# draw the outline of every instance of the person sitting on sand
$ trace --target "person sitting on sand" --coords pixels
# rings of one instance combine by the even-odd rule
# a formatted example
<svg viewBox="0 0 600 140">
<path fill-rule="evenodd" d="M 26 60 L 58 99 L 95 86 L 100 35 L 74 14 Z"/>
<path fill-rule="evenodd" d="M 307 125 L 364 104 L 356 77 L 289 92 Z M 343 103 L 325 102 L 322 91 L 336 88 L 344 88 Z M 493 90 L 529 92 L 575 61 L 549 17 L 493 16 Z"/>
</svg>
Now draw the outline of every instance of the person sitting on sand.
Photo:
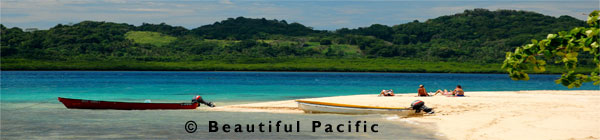
<svg viewBox="0 0 600 140">
<path fill-rule="evenodd" d="M 386 96 L 395 96 L 392 89 L 388 90 L 382 90 L 380 94 L 377 96 L 383 96 L 381 95 Z"/>
<path fill-rule="evenodd" d="M 419 85 L 418 94 L 418 96 L 431 96 L 426 92 L 426 88 L 425 90 L 424 85 Z"/>
<path fill-rule="evenodd" d="M 464 96 L 464 92 L 461 86 L 462 85 L 457 85 L 453 92 L 452 91 L 453 95 L 458 96 Z"/>
<path fill-rule="evenodd" d="M 443 91 L 440 89 L 436 91 L 434 95 L 434 96 L 440 93 L 442 93 L 439 95 L 452 95 L 454 94 L 450 92 L 446 89 L 443 90 Z"/>
</svg>

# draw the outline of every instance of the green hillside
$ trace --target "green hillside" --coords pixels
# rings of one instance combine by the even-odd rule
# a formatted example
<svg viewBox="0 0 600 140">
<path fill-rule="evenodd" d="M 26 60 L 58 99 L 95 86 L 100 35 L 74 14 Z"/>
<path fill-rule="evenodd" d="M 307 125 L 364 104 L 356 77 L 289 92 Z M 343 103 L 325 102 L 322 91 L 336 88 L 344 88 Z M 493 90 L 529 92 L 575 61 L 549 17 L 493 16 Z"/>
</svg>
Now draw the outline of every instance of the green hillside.
<svg viewBox="0 0 600 140">
<path fill-rule="evenodd" d="M 168 44 L 172 42 L 178 38 L 171 36 L 162 34 L 157 32 L 143 31 L 130 31 L 125 34 L 125 38 L 128 39 L 132 40 L 136 43 L 145 44 L 149 44 L 160 47 Z"/>
<path fill-rule="evenodd" d="M 191 29 L 165 24 L 144 24 L 137 26 L 128 24 L 98 21 L 85 21 L 71 25 L 59 24 L 49 29 L 32 32 L 25 32 L 19 28 L 8 28 L 0 23 L 2 70 L 37 69 L 80 69 L 93 70 L 93 68 L 119 70 L 171 69 L 176 64 L 193 63 L 192 68 L 183 66 L 188 70 L 232 70 L 232 66 L 237 70 L 305 70 L 326 71 L 330 70 L 414 72 L 417 68 L 421 72 L 502 72 L 498 66 L 504 59 L 505 53 L 534 39 L 546 38 L 546 34 L 569 30 L 575 27 L 587 26 L 584 21 L 568 16 L 553 17 L 529 11 L 473 9 L 424 21 L 416 21 L 390 26 L 378 24 L 354 29 L 343 28 L 333 31 L 324 31 L 316 30 L 298 23 L 288 23 L 284 20 L 267 19 L 261 18 L 257 19 L 240 17 L 232 18 Z M 393 69 L 367 64 L 377 62 L 382 60 L 410 61 L 417 65 L 397 64 Z M 592 55 L 582 54 L 578 57 L 583 67 L 593 67 Z M 295 63 L 282 63 L 288 59 L 308 61 L 315 64 L 305 64 L 311 68 L 295 67 Z M 328 65 L 336 65 L 349 59 L 366 60 L 350 64 L 355 66 L 338 66 L 343 68 L 332 68 Z M 262 62 L 247 69 L 236 66 L 247 62 Z M 153 62 L 165 65 L 156 67 L 139 65 Z M 455 68 L 455 66 L 477 65 L 482 67 L 467 67 L 472 70 Z M 129 68 L 108 65 L 132 63 Z M 81 65 L 59 67 L 64 63 L 72 63 Z M 451 63 L 457 65 L 438 65 L 443 63 Z M 85 65 L 85 62 L 95 65 Z M 42 65 L 47 63 L 57 65 Z M 274 69 L 271 65 L 279 66 Z M 368 69 L 359 66 L 369 67 Z"/>
</svg>

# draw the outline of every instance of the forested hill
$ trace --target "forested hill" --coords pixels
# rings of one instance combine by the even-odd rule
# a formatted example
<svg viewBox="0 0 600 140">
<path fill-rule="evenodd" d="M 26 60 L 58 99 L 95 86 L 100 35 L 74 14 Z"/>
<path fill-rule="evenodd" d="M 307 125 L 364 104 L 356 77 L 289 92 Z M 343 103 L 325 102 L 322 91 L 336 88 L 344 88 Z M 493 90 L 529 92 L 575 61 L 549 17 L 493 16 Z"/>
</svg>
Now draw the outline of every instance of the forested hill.
<svg viewBox="0 0 600 140">
<path fill-rule="evenodd" d="M 271 34 L 275 34 L 295 36 L 301 36 L 308 35 L 311 33 L 319 33 L 311 28 L 310 28 L 298 23 L 293 23 L 289 24 L 284 20 L 279 21 L 277 20 L 268 20 L 264 18 L 259 19 L 255 19 L 240 17 L 236 18 L 230 18 L 226 20 L 212 24 L 199 27 L 191 30 L 192 34 L 203 38 L 212 39 L 235 39 L 239 40 L 255 38 L 263 38 Z"/>
<path fill-rule="evenodd" d="M 392 43 L 398 45 L 397 52 L 393 54 L 386 50 L 379 52 L 379 50 L 372 50 L 373 54 L 381 56 L 388 56 L 405 55 L 407 50 L 411 54 L 418 54 L 413 57 L 425 56 L 434 58 L 431 59 L 446 58 L 457 59 L 461 61 L 474 58 L 488 62 L 498 62 L 503 60 L 504 52 L 509 51 L 518 46 L 528 42 L 532 39 L 540 39 L 545 38 L 547 34 L 570 30 L 571 28 L 586 26 L 585 22 L 569 16 L 552 17 L 533 12 L 509 10 L 490 11 L 485 9 L 476 9 L 472 10 L 466 10 L 462 13 L 440 17 L 423 22 L 415 21 L 405 24 L 395 25 L 391 27 L 377 24 L 356 29 L 349 29 L 343 28 L 336 31 L 339 34 L 348 34 L 374 36 L 378 38 Z M 410 50 L 416 49 L 416 53 Z"/>
<path fill-rule="evenodd" d="M 397 25 L 391 27 L 383 25 L 375 24 L 369 27 L 364 27 L 351 30 L 343 28 L 336 31 L 341 34 L 350 34 L 369 35 L 392 42 L 396 44 L 405 44 L 421 42 L 429 42 L 436 39 L 463 40 L 495 40 L 511 38 L 520 35 L 529 38 L 543 36 L 549 33 L 556 32 L 573 27 L 582 26 L 586 26 L 585 22 L 569 16 L 562 16 L 557 18 L 532 12 L 509 10 L 490 11 L 485 9 L 476 9 L 474 10 L 467 10 L 462 13 L 451 15 L 443 16 L 423 22 L 415 21 L 409 23 Z M 519 45 L 519 42 L 512 45 Z"/>
<path fill-rule="evenodd" d="M 139 26 L 121 23 L 86 21 L 71 25 L 59 24 L 47 30 L 26 32 L 18 28 L 7 28 L 1 24 L 1 59 L 8 60 L 81 61 L 128 60 L 135 61 L 180 62 L 231 59 L 254 59 L 275 58 L 279 61 L 302 58 L 352 59 L 389 58 L 407 60 L 435 62 L 443 61 L 488 64 L 495 64 L 502 61 L 506 52 L 531 40 L 545 38 L 546 34 L 569 30 L 574 27 L 586 26 L 585 22 L 569 16 L 554 17 L 526 11 L 504 10 L 491 11 L 484 9 L 474 9 L 451 15 L 443 16 L 422 22 L 417 21 L 391 26 L 376 24 L 355 29 L 344 28 L 333 31 L 316 30 L 298 23 L 288 23 L 284 20 L 273 20 L 236 17 L 191 29 L 163 24 L 151 24 L 145 23 Z M 6 69 L 12 61 L 3 61 L 2 69 Z M 584 58 L 583 63 L 592 63 Z"/>
</svg>

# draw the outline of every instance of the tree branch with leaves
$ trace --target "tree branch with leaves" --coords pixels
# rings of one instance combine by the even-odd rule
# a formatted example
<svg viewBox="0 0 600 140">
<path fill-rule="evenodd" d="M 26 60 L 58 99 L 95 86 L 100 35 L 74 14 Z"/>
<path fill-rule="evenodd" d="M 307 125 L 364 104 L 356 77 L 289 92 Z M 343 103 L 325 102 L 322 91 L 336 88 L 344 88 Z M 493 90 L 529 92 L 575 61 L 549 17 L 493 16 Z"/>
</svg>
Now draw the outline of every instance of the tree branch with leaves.
<svg viewBox="0 0 600 140">
<path fill-rule="evenodd" d="M 548 34 L 547 38 L 539 41 L 533 39 L 531 44 L 527 44 L 516 48 L 513 52 L 507 52 L 502 68 L 508 72 L 512 80 L 529 80 L 529 75 L 525 72 L 532 67 L 534 72 L 544 72 L 547 62 L 553 62 L 557 64 L 564 63 L 565 72 L 561 75 L 560 79 L 555 80 L 556 84 L 561 84 L 569 88 L 579 87 L 584 83 L 589 82 L 593 82 L 594 86 L 600 84 L 600 77 L 599 73 L 600 69 L 600 50 L 599 46 L 600 18 L 600 10 L 595 10 L 588 15 L 587 24 L 588 22 L 589 27 L 577 27 L 569 31 L 562 31 L 557 34 Z M 589 74 L 580 74 L 576 73 L 576 69 L 578 60 L 578 55 L 581 53 L 588 53 L 592 55 L 594 64 L 596 65 L 594 71 Z"/>
</svg>

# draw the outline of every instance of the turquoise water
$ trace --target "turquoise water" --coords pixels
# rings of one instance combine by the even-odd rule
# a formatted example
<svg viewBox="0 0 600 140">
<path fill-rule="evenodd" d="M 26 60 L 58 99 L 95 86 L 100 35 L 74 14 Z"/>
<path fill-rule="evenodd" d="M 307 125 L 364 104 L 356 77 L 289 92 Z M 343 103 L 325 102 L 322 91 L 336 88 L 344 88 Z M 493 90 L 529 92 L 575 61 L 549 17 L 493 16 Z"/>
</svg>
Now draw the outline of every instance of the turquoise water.
<svg viewBox="0 0 600 140">
<path fill-rule="evenodd" d="M 531 75 L 531 81 L 513 81 L 504 74 L 431 74 L 409 73 L 339 73 L 317 72 L 148 72 L 126 71 L 1 71 L 0 108 L 0 136 L 4 139 L 102 139 L 110 138 L 129 139 L 445 139 L 435 131 L 435 126 L 420 124 L 389 118 L 398 118 L 393 116 L 379 115 L 296 114 L 216 112 L 209 109 L 187 110 L 148 110 L 140 111 L 67 109 L 57 101 L 56 97 L 83 98 L 87 99 L 129 101 L 142 101 L 148 98 L 154 102 L 189 102 L 194 95 L 201 95 L 207 100 L 215 102 L 219 105 L 252 102 L 342 95 L 365 94 L 378 94 L 381 89 L 393 89 L 397 93 L 415 93 L 419 84 L 423 84 L 430 91 L 437 89 L 451 89 L 459 83 L 468 91 L 491 91 L 514 90 L 568 90 L 564 87 L 553 83 L 559 75 Z M 211 133 L 207 131 L 208 121 L 216 121 L 220 123 L 241 124 L 254 124 L 278 120 L 288 122 L 301 121 L 301 132 L 293 133 L 227 133 L 223 132 Z M 380 125 L 380 133 L 340 133 L 310 132 L 310 121 L 316 121 L 334 124 L 344 124 L 348 121 L 357 121 L 360 120 Z M 198 131 L 194 133 L 187 133 L 184 128 L 184 123 L 190 120 L 197 121 Z M 598 90 L 598 86 L 586 84 L 578 89 Z"/>
<path fill-rule="evenodd" d="M 106 100 L 171 100 L 188 101 L 195 95 L 201 95 L 208 100 L 218 102 L 260 101 L 280 100 L 329 96 L 363 94 L 378 94 L 381 89 L 392 89 L 397 93 L 415 93 L 419 84 L 423 84 L 431 92 L 440 89 L 452 89 L 458 84 L 462 85 L 465 91 L 504 91 L 527 90 L 568 90 L 568 88 L 553 83 L 560 75 L 531 75 L 531 81 L 513 81 L 505 74 L 449 74 L 427 73 L 341 73 L 319 72 L 151 72 L 129 71 L 2 71 L 1 76 L 1 102 L 36 102 L 50 100 L 56 100 L 56 97 L 64 97 Z M 599 87 L 586 82 L 579 90 L 598 90 Z"/>
<path fill-rule="evenodd" d="M 376 115 L 346 115 L 324 114 L 288 114 L 266 113 L 213 112 L 204 110 L 136 110 L 132 111 L 116 110 L 95 110 L 67 109 L 57 104 L 52 104 L 21 109 L 13 109 L 22 106 L 29 106 L 21 103 L 2 103 L 2 114 L 0 132 L 2 139 L 445 139 L 434 132 L 396 120 L 387 120 L 388 116 Z M 275 122 L 279 120 L 289 124 L 300 120 L 300 132 L 287 133 L 281 132 L 261 133 L 257 131 L 252 133 L 216 132 L 208 132 L 208 121 L 216 121 L 220 124 L 254 124 Z M 366 121 L 370 124 L 379 124 L 377 133 L 370 132 L 366 133 L 325 133 L 322 128 L 312 133 L 311 121 L 320 121 L 324 124 L 345 124 L 349 121 L 358 121 L 356 120 Z M 196 121 L 198 127 L 195 133 L 187 133 L 184 128 L 185 123 L 190 120 Z"/>
</svg>

